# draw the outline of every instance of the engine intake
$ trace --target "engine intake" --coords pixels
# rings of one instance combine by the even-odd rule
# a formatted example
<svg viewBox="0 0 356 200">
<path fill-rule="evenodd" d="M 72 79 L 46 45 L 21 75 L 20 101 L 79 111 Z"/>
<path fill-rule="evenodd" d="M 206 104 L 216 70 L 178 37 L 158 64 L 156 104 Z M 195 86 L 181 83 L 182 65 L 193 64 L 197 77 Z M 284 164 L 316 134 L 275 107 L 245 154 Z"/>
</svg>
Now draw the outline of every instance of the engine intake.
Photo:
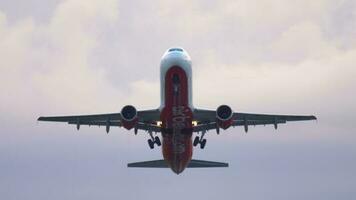
<svg viewBox="0 0 356 200">
<path fill-rule="evenodd" d="M 133 128 L 136 124 L 138 120 L 137 113 L 137 111 L 135 107 L 131 105 L 127 105 L 123 107 L 121 111 L 122 123 L 123 127 L 129 130 Z"/>
<path fill-rule="evenodd" d="M 218 107 L 216 113 L 217 122 L 220 128 L 226 129 L 228 128 L 232 125 L 233 121 L 232 116 L 233 118 L 233 112 L 231 108 L 229 106 L 225 105 L 222 105 Z"/>
</svg>

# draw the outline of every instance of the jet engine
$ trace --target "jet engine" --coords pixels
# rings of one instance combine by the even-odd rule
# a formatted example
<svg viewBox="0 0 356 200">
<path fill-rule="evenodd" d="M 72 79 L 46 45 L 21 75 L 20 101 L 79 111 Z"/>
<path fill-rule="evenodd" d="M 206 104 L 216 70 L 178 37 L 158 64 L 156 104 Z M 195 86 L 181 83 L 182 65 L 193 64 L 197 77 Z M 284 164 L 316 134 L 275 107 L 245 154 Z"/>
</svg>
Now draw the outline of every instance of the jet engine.
<svg viewBox="0 0 356 200">
<path fill-rule="evenodd" d="M 121 111 L 122 122 L 122 126 L 128 130 L 132 129 L 136 124 L 138 120 L 137 111 L 135 107 L 131 105 L 127 105 L 123 107 Z"/>
<path fill-rule="evenodd" d="M 225 105 L 222 105 L 218 107 L 216 113 L 217 122 L 220 128 L 224 129 L 224 130 L 228 128 L 232 125 L 233 121 L 233 112 L 231 108 L 229 106 Z"/>
</svg>

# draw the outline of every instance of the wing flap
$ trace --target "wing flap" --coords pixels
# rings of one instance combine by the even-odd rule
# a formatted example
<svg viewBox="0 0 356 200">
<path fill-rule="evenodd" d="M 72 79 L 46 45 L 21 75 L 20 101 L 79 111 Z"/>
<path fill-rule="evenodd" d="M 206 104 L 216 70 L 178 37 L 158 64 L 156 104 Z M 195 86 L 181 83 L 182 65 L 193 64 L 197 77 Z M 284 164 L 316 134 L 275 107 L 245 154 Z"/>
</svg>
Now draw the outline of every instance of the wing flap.
<svg viewBox="0 0 356 200">
<path fill-rule="evenodd" d="M 233 126 L 240 126 L 249 125 L 247 126 L 254 125 L 252 126 L 257 125 L 261 125 L 278 124 L 282 124 L 286 123 L 286 120 L 247 120 L 246 122 L 244 121 L 234 121 L 232 125 Z"/>
<path fill-rule="evenodd" d="M 100 122 L 102 121 L 96 122 L 84 122 L 80 121 L 79 124 L 80 125 L 98 126 L 107 126 L 108 124 L 107 122 Z M 117 121 L 111 121 L 109 122 L 109 126 L 115 126 L 119 127 L 122 126 L 121 122 Z M 74 121 L 69 121 L 68 124 L 72 124 L 77 125 L 78 123 Z"/>
</svg>

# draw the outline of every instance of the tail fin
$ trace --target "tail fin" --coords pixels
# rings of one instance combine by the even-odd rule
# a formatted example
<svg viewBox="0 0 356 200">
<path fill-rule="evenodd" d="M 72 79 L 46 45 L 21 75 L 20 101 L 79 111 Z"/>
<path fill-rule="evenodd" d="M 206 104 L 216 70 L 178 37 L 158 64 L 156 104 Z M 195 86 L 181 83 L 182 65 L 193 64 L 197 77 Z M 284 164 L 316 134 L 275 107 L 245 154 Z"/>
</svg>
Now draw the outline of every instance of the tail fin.
<svg viewBox="0 0 356 200">
<path fill-rule="evenodd" d="M 127 165 L 128 167 L 143 168 L 167 168 L 169 167 L 165 160 L 155 160 L 151 161 L 147 161 L 141 162 L 130 163 Z M 221 167 L 228 167 L 228 163 L 216 162 L 212 161 L 196 160 L 192 159 L 188 165 L 187 168 L 202 168 Z"/>
</svg>

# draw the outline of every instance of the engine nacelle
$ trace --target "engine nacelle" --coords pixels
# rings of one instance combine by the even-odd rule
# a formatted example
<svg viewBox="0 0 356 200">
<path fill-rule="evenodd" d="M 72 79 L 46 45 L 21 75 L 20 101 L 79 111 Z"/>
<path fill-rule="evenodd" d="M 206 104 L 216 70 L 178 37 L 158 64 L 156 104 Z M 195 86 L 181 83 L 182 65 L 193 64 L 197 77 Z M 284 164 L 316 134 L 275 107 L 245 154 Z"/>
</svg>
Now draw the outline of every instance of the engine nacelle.
<svg viewBox="0 0 356 200">
<path fill-rule="evenodd" d="M 219 126 L 220 127 L 225 130 L 231 126 L 233 122 L 233 112 L 231 108 L 229 106 L 225 105 L 222 105 L 218 107 L 216 113 L 217 122 Z"/>
<path fill-rule="evenodd" d="M 132 129 L 136 124 L 138 121 L 137 111 L 135 107 L 131 105 L 127 105 L 123 107 L 121 111 L 122 122 L 122 126 L 128 130 Z"/>
</svg>

